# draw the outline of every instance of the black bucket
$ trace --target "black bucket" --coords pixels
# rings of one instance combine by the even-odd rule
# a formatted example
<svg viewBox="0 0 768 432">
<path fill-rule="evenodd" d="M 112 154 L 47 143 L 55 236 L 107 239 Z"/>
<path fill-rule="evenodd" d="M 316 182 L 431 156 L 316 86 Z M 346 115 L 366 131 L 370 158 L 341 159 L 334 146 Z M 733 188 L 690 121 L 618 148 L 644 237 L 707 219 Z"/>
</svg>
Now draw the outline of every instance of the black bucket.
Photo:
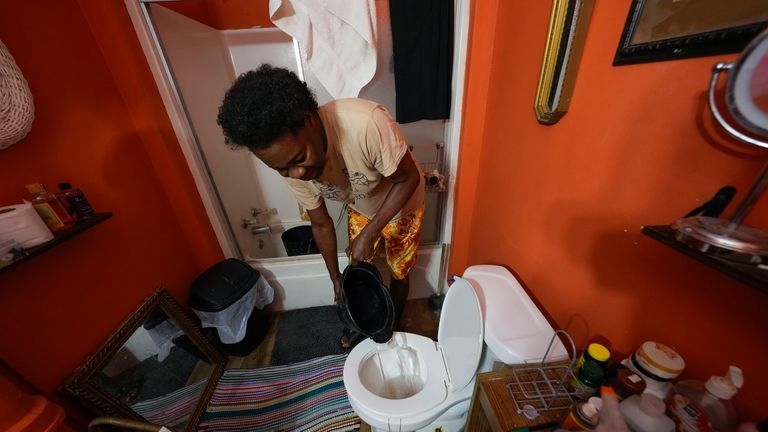
<svg viewBox="0 0 768 432">
<path fill-rule="evenodd" d="M 281 238 L 288 256 L 306 255 L 320 253 L 312 236 L 312 230 L 310 225 L 302 225 L 286 230 L 281 236 Z"/>
<path fill-rule="evenodd" d="M 372 339 L 377 343 L 385 343 L 389 341 L 393 334 L 395 314 L 394 304 L 388 289 L 382 282 L 381 277 L 376 267 L 367 262 L 361 262 L 356 265 L 351 265 L 346 268 L 342 276 L 342 289 L 338 305 L 342 321 L 347 327 Z"/>
</svg>

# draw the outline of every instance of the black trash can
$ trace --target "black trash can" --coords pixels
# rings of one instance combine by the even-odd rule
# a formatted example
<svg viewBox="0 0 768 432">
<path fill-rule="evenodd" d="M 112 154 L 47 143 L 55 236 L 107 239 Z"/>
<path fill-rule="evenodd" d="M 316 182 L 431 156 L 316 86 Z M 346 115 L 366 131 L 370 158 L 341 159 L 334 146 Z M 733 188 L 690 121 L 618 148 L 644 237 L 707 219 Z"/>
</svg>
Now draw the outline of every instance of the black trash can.
<svg viewBox="0 0 768 432">
<path fill-rule="evenodd" d="M 281 236 L 281 238 L 288 256 L 295 256 L 320 253 L 313 238 L 311 226 L 309 225 L 302 225 L 286 230 Z"/>
<path fill-rule="evenodd" d="M 190 286 L 190 306 L 203 323 L 203 327 L 216 327 L 216 340 L 227 354 L 235 356 L 245 356 L 254 350 L 264 338 L 269 328 L 269 321 L 266 312 L 253 306 L 254 302 L 249 296 L 256 296 L 255 288 L 260 276 L 258 271 L 241 260 L 230 258 L 216 264 L 201 274 Z M 239 334 L 241 339 L 236 340 Z"/>
</svg>

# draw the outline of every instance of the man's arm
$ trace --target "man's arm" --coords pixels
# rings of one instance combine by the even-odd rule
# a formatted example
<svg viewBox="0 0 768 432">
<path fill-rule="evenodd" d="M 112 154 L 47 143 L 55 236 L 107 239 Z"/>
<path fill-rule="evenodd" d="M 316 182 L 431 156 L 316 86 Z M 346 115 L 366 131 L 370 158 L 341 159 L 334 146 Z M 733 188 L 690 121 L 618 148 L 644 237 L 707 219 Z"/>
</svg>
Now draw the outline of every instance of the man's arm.
<svg viewBox="0 0 768 432">
<path fill-rule="evenodd" d="M 406 153 L 401 159 L 396 170 L 388 177 L 393 185 L 372 220 L 363 228 L 359 234 L 351 243 L 347 251 L 350 258 L 351 264 L 370 259 L 374 241 L 394 215 L 398 213 L 408 201 L 420 183 L 421 172 L 414 162 L 410 154 Z"/>
<path fill-rule="evenodd" d="M 334 224 L 323 201 L 320 206 L 312 210 L 307 210 L 311 222 L 311 226 L 314 239 L 325 262 L 334 290 L 334 302 L 338 302 L 338 299 L 341 287 L 341 276 L 339 269 L 337 251 L 337 244 Z"/>
</svg>

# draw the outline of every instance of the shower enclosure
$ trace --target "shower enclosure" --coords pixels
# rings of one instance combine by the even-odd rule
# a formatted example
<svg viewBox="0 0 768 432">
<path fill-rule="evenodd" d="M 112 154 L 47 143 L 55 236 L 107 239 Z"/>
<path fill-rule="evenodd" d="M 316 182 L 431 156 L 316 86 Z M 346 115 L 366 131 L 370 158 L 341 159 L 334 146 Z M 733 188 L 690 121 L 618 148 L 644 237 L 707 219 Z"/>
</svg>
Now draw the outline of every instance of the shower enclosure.
<svg viewBox="0 0 768 432">
<path fill-rule="evenodd" d="M 287 257 L 280 235 L 290 228 L 310 223 L 302 217 L 298 205 L 281 177 L 245 150 L 235 151 L 227 146 L 215 119 L 224 93 L 239 74 L 267 63 L 293 70 L 314 92 L 320 105 L 332 99 L 306 64 L 306 58 L 301 46 L 288 35 L 264 19 L 244 28 L 229 28 L 221 17 L 237 14 L 237 10 L 224 10 L 227 6 L 238 7 L 237 3 L 208 0 L 124 0 L 130 14 L 211 221 L 225 255 L 244 259 L 260 270 L 276 287 L 279 308 L 290 309 L 330 303 L 332 299 L 330 286 L 321 256 Z M 440 288 L 441 269 L 450 235 L 451 166 L 455 166 L 462 85 L 454 85 L 453 119 L 446 121 L 420 121 L 401 125 L 409 146 L 426 173 L 439 173 L 448 179 L 444 188 L 438 184 L 428 187 L 422 245 L 412 279 L 412 297 L 425 297 Z M 395 113 L 394 76 L 392 70 L 392 43 L 387 0 L 376 0 L 378 31 L 377 39 L 378 64 L 375 76 L 362 90 L 359 97 L 377 101 Z M 454 83 L 462 83 L 465 40 L 461 27 L 466 22 L 465 1 L 457 1 Z M 330 214 L 335 220 L 341 267 L 346 265 L 344 251 L 348 243 L 345 211 L 339 202 L 326 201 Z M 250 2 L 250 7 L 267 9 L 267 0 Z"/>
</svg>

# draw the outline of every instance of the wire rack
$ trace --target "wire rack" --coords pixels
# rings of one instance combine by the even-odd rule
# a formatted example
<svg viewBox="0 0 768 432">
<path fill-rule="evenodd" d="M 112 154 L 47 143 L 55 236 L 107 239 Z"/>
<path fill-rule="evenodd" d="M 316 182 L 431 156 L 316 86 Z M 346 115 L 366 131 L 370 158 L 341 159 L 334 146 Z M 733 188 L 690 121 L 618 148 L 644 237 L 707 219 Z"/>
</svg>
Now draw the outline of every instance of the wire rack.
<svg viewBox="0 0 768 432">
<path fill-rule="evenodd" d="M 573 370 L 576 359 L 575 345 L 570 335 L 563 330 L 557 330 L 553 334 L 543 358 L 539 364 L 528 367 L 513 368 L 512 375 L 515 380 L 506 385 L 514 402 L 518 414 L 522 414 L 529 419 L 537 417 L 541 411 L 560 410 L 565 410 L 570 407 L 576 394 L 569 386 L 570 382 L 574 379 Z M 552 361 L 551 357 L 554 344 L 560 340 L 557 335 L 562 335 L 570 347 L 570 362 Z"/>
<path fill-rule="evenodd" d="M 445 166 L 445 146 L 442 142 L 434 144 L 434 156 L 431 161 L 420 160 L 420 167 L 425 180 L 425 190 L 429 193 L 439 193 L 447 191 L 446 190 L 448 180 L 444 174 Z M 412 146 L 410 150 L 414 150 Z"/>
</svg>

